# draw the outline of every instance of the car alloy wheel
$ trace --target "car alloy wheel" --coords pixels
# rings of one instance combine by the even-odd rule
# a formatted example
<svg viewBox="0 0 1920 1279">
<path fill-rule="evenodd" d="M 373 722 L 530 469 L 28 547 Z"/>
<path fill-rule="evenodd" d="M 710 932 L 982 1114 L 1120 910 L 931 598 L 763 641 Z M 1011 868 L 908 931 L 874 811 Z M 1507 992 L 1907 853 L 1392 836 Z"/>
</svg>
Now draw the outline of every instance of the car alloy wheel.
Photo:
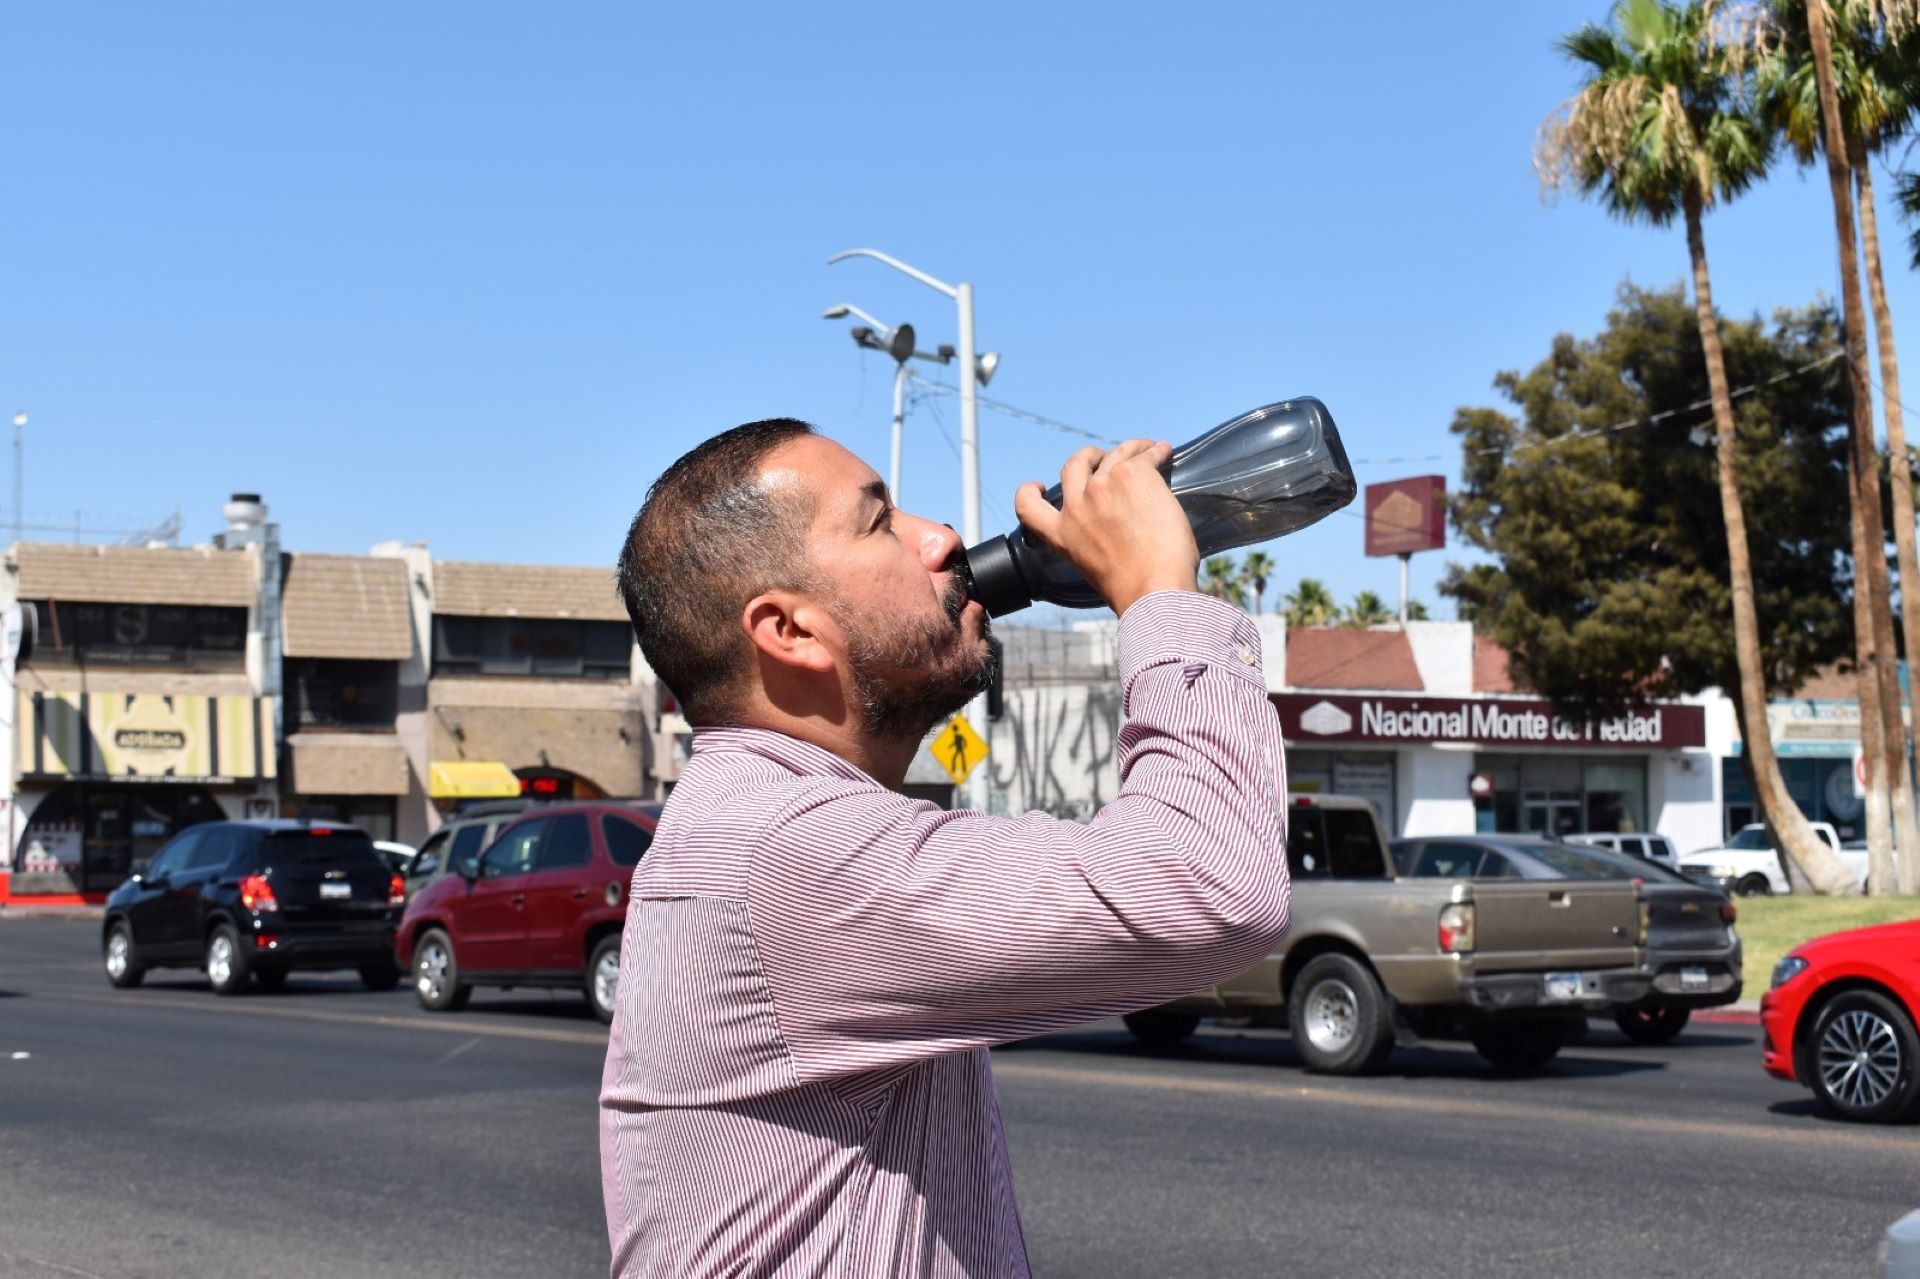
<svg viewBox="0 0 1920 1279">
<path fill-rule="evenodd" d="M 619 963 L 617 950 L 602 956 L 593 973 L 596 1000 L 602 1007 L 611 1008 L 616 1002 L 619 971 Z"/>
<path fill-rule="evenodd" d="M 234 950 L 230 937 L 223 933 L 216 936 L 210 944 L 208 952 L 207 969 L 210 981 L 217 987 L 228 985 L 232 981 Z"/>
<path fill-rule="evenodd" d="M 1316 1048 L 1328 1054 L 1340 1054 L 1351 1044 L 1356 1034 L 1359 1014 L 1357 997 L 1351 987 L 1337 978 L 1329 978 L 1317 984 L 1309 991 L 1305 1006 L 1304 1026 L 1308 1040 Z"/>
<path fill-rule="evenodd" d="M 1828 1024 L 1818 1045 L 1818 1068 L 1825 1091 L 1849 1111 L 1868 1111 L 1883 1105 L 1893 1093 L 1901 1077 L 1901 1045 L 1893 1025 L 1870 1010 L 1857 1008 L 1842 1013 Z"/>
<path fill-rule="evenodd" d="M 450 975 L 451 957 L 445 945 L 437 937 L 427 941 L 421 948 L 416 964 L 416 985 L 419 996 L 426 1001 L 440 1001 L 445 998 Z"/>
<path fill-rule="evenodd" d="M 109 977 L 116 982 L 123 981 L 130 965 L 130 942 L 124 930 L 116 929 L 109 938 L 105 961 Z"/>
</svg>

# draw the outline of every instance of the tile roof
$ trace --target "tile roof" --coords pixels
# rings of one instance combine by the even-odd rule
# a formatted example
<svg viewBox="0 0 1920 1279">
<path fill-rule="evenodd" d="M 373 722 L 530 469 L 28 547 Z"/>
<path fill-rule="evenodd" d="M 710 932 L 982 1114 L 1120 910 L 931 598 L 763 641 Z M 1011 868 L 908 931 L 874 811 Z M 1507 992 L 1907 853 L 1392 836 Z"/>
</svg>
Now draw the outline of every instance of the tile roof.
<svg viewBox="0 0 1920 1279">
<path fill-rule="evenodd" d="M 1352 689 L 1425 691 L 1407 635 L 1403 631 L 1342 628 L 1288 628 L 1285 670 L 1287 685 L 1296 688 Z"/>
<path fill-rule="evenodd" d="M 283 589 L 282 624 L 284 651 L 288 657 L 306 657 L 405 661 L 413 652 L 413 639 L 405 562 L 399 559 L 308 554 L 289 557 Z"/>
<path fill-rule="evenodd" d="M 243 550 L 218 550 L 211 548 L 155 548 L 26 543 L 17 546 L 18 594 L 22 599 L 141 604 L 176 604 L 235 607 L 251 607 L 256 593 L 250 556 Z"/>
<path fill-rule="evenodd" d="M 1473 690 L 1477 693 L 1510 693 L 1524 691 L 1516 683 L 1511 673 L 1509 654 L 1505 648 L 1490 638 L 1476 633 L 1473 638 Z"/>
<path fill-rule="evenodd" d="M 620 621 L 628 620 L 610 569 L 471 563 L 436 561 L 434 565 L 434 612 L 441 615 L 493 617 L 507 616 Z"/>
</svg>

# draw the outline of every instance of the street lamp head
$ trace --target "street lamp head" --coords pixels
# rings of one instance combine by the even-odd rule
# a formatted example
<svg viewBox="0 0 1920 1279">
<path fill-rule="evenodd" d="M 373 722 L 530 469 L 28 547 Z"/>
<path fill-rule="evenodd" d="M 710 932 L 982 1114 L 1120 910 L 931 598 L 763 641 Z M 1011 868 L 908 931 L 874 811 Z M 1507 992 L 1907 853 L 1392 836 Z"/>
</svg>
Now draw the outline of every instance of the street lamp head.
<svg viewBox="0 0 1920 1279">
<path fill-rule="evenodd" d="M 1000 358 L 998 352 L 987 352 L 978 358 L 976 374 L 979 384 L 984 387 L 989 384 L 997 368 Z"/>
<path fill-rule="evenodd" d="M 28 423 L 28 415 L 23 411 L 16 411 L 13 415 L 12 422 L 16 428 L 23 427 Z"/>
<path fill-rule="evenodd" d="M 822 314 L 822 318 L 826 320 L 832 320 L 844 317 L 850 314 L 852 309 L 849 304 L 839 304 L 826 309 Z"/>
<path fill-rule="evenodd" d="M 949 363 L 955 358 L 956 352 L 955 347 L 951 344 L 940 344 L 935 351 L 935 357 L 944 364 Z"/>
</svg>

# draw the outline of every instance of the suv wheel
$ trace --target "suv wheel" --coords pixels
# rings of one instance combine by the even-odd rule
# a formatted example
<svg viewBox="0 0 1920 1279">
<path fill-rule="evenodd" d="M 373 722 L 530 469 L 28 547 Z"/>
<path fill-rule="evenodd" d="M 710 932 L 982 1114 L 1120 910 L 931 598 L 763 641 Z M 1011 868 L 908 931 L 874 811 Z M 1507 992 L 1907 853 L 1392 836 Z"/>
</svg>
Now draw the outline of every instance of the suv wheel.
<svg viewBox="0 0 1920 1279">
<path fill-rule="evenodd" d="M 1374 1071 L 1383 1066 L 1395 1046 L 1390 1007 L 1379 981 L 1365 965 L 1345 954 L 1324 954 L 1309 961 L 1293 981 L 1288 1006 L 1290 1032 L 1295 1047 L 1311 1071 L 1350 1076 Z"/>
<path fill-rule="evenodd" d="M 464 1007 L 471 996 L 471 987 L 458 981 L 458 967 L 450 937 L 438 928 L 429 930 L 420 937 L 415 946 L 412 968 L 416 994 L 421 1005 L 431 1011 L 454 1011 Z"/>
<path fill-rule="evenodd" d="M 1806 1074 L 1820 1103 L 1844 1119 L 1883 1122 L 1897 1120 L 1920 1106 L 1920 1047 L 1913 1022 L 1899 1005 L 1876 991 L 1854 990 L 1837 995 L 1820 1010 L 1805 1052 L 1812 1068 Z"/>
<path fill-rule="evenodd" d="M 1163 1049 L 1175 1047 L 1188 1039 L 1196 1030 L 1200 1020 L 1197 1015 L 1176 1013 L 1152 1009 L 1125 1015 L 1123 1021 L 1127 1028 L 1140 1043 L 1150 1048 Z"/>
<path fill-rule="evenodd" d="M 1567 1038 L 1567 1025 L 1559 1019 L 1535 1019 L 1531 1020 L 1480 1023 L 1469 1028 L 1469 1038 L 1477 1052 L 1498 1070 L 1515 1072 L 1537 1070 L 1557 1055 Z"/>
<path fill-rule="evenodd" d="M 1658 1045 L 1670 1042 L 1680 1034 L 1690 1019 L 1690 1010 L 1685 1008 L 1650 1008 L 1618 1008 L 1613 1014 L 1616 1025 L 1625 1036 L 1641 1044 Z"/>
<path fill-rule="evenodd" d="M 218 995 L 234 995 L 246 989 L 250 976 L 250 962 L 241 939 L 233 926 L 222 924 L 217 926 L 209 936 L 205 956 L 205 966 L 211 988 Z"/>
<path fill-rule="evenodd" d="M 1733 890 L 1735 895 L 1744 897 L 1772 895 L 1772 885 L 1765 875 L 1758 873 L 1752 873 L 1738 880 Z"/>
<path fill-rule="evenodd" d="M 604 1023 L 611 1023 L 617 1006 L 621 934 L 615 933 L 601 939 L 594 948 L 588 962 L 586 996 L 596 1016 Z"/>
<path fill-rule="evenodd" d="M 104 962 L 107 977 L 111 985 L 117 988 L 130 988 L 140 986 L 146 971 L 135 962 L 130 931 L 125 923 L 116 923 L 109 932 L 104 945 Z"/>
</svg>

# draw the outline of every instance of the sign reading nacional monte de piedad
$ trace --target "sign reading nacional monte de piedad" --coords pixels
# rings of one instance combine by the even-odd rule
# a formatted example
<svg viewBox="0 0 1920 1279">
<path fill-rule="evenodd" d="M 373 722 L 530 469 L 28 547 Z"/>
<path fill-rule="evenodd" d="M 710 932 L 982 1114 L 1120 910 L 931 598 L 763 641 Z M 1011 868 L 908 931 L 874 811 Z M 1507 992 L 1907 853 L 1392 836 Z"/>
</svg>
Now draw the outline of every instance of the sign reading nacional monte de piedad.
<svg viewBox="0 0 1920 1279">
<path fill-rule="evenodd" d="M 1392 744 L 1458 743 L 1492 747 L 1561 747 L 1575 749 L 1670 750 L 1705 746 L 1705 712 L 1701 706 L 1662 703 L 1635 710 L 1619 717 L 1589 724 L 1557 716 L 1549 701 L 1502 698 L 1463 699 L 1382 695 L 1308 693 L 1271 694 L 1289 744 L 1304 746 L 1317 741 Z"/>
</svg>

